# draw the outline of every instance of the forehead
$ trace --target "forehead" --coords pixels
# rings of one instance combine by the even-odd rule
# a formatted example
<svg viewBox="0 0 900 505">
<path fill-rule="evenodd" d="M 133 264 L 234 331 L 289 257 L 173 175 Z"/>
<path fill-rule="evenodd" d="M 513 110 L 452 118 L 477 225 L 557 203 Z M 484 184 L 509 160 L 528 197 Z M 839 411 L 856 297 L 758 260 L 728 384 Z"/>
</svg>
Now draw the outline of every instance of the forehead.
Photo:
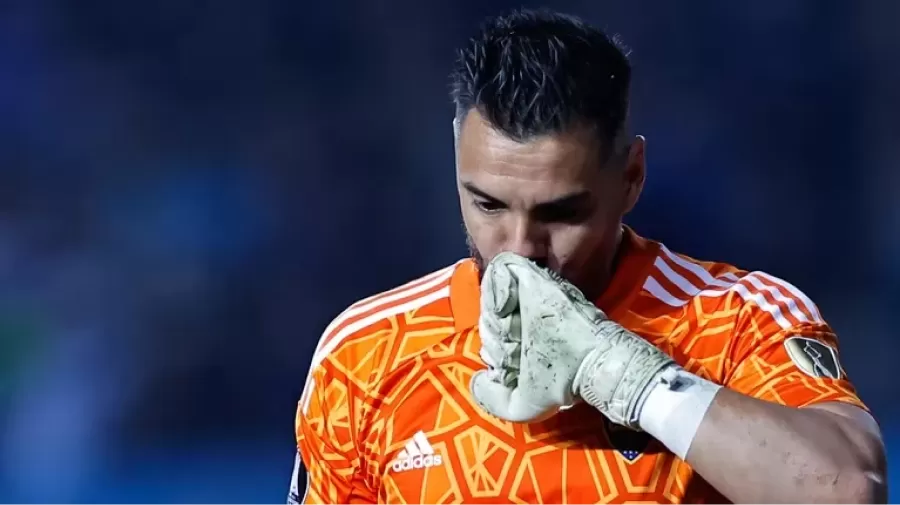
<svg viewBox="0 0 900 505">
<path fill-rule="evenodd" d="M 522 142 L 510 138 L 492 127 L 476 110 L 472 110 L 466 116 L 459 128 L 457 147 L 457 169 L 460 180 L 481 185 L 509 185 L 517 183 L 530 183 L 530 186 L 552 192 L 554 187 L 562 191 L 582 189 L 596 182 L 600 172 L 600 150 L 595 137 L 589 130 L 577 130 L 570 132 L 539 137 Z"/>
</svg>

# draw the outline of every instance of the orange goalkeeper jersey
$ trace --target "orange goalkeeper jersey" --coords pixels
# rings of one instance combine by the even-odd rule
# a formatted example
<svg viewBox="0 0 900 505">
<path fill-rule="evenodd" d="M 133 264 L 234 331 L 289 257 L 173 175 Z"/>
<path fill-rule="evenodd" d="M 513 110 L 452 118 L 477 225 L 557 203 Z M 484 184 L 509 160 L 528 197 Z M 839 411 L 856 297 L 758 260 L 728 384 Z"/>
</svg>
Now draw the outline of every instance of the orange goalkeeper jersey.
<svg viewBox="0 0 900 505">
<path fill-rule="evenodd" d="M 474 372 L 485 367 L 479 356 L 480 342 L 477 326 L 479 295 L 477 271 L 468 259 L 400 287 L 354 303 L 326 328 L 314 355 L 295 421 L 299 453 L 290 500 L 311 503 L 581 503 L 638 501 L 658 503 L 726 501 L 685 463 L 648 436 L 609 424 L 600 413 L 584 403 L 542 422 L 527 424 L 506 423 L 481 411 L 470 396 L 469 381 Z M 641 238 L 626 227 L 622 257 L 608 289 L 597 303 L 611 318 L 665 351 L 687 370 L 749 396 L 796 407 L 834 400 L 863 406 L 837 361 L 836 338 L 812 301 L 794 286 L 763 272 L 747 272 L 725 264 L 698 261 L 669 251 L 663 244 Z M 302 483 L 301 467 L 308 477 Z"/>
</svg>

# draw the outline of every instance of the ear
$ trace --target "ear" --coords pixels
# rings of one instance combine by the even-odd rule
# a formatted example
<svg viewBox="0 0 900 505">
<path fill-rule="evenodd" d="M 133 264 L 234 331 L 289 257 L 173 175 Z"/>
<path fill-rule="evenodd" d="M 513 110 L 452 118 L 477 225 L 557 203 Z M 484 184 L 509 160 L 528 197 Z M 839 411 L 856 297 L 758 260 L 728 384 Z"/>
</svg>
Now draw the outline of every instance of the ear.
<svg viewBox="0 0 900 505">
<path fill-rule="evenodd" d="M 643 136 L 637 135 L 630 146 L 623 174 L 625 187 L 625 194 L 623 214 L 630 212 L 634 207 L 638 201 L 644 185 L 646 174 L 646 167 L 645 152 L 646 140 Z"/>
</svg>

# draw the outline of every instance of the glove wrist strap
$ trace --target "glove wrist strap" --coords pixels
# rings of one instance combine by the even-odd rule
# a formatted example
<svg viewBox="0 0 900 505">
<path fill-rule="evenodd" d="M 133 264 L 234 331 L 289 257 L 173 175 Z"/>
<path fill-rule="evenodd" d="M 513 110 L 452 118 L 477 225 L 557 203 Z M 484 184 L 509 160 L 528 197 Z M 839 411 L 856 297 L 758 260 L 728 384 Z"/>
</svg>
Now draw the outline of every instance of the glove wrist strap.
<svg viewBox="0 0 900 505">
<path fill-rule="evenodd" d="M 595 349 L 590 352 L 582 362 L 574 378 L 573 389 L 574 394 L 581 397 L 609 418 L 612 422 L 639 431 L 639 412 L 651 389 L 657 384 L 659 375 L 667 368 L 673 365 L 674 361 L 651 344 L 612 321 L 604 321 L 597 325 L 597 332 L 602 335 Z"/>
<path fill-rule="evenodd" d="M 685 459 L 702 421 L 710 407 L 721 386 L 690 373 L 679 366 L 673 365 L 661 373 L 647 395 L 639 411 L 639 424 L 641 429 L 660 441 L 679 458 Z"/>
</svg>

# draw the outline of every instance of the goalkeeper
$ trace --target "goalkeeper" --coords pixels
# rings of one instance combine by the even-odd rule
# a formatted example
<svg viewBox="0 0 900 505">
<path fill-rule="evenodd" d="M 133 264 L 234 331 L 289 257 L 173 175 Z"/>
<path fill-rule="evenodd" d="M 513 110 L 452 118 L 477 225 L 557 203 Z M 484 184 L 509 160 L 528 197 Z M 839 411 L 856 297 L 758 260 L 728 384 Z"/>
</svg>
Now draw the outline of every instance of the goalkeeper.
<svg viewBox="0 0 900 505">
<path fill-rule="evenodd" d="M 296 413 L 297 454 L 290 501 L 312 503 L 567 503 L 878 502 L 886 499 L 884 450 L 878 427 L 841 366 L 836 336 L 811 299 L 795 286 L 770 274 L 682 255 L 622 224 L 641 194 L 648 169 L 645 138 L 628 132 L 631 65 L 616 40 L 575 18 L 557 13 L 525 10 L 491 19 L 461 50 L 452 74 L 453 122 L 457 190 L 471 256 L 408 283 L 351 304 L 323 330 Z"/>
</svg>

